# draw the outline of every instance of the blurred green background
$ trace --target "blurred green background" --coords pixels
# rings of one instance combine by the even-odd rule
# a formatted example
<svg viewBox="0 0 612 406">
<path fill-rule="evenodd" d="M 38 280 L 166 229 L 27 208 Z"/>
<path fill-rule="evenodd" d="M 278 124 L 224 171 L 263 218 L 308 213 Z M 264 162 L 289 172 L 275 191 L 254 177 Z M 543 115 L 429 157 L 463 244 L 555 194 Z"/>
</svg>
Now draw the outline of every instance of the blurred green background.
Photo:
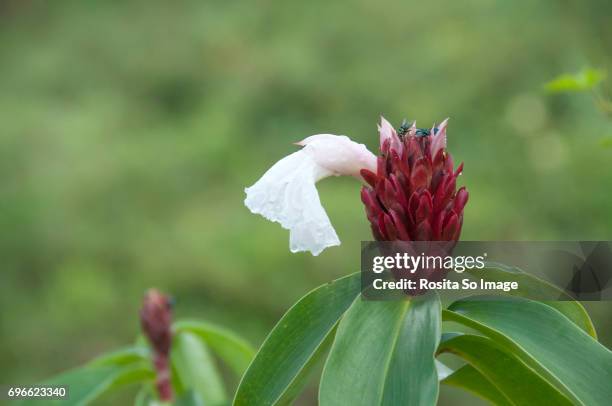
<svg viewBox="0 0 612 406">
<path fill-rule="evenodd" d="M 548 95 L 541 86 L 560 73 L 576 71 L 586 66 L 610 67 L 612 33 L 610 1 L 515 1 L 471 0 L 463 2 L 283 1 L 74 1 L 50 2 L 25 0 L 0 3 L 0 382 L 27 384 L 81 363 L 99 353 L 132 341 L 138 332 L 138 310 L 144 289 L 154 286 L 177 297 L 176 315 L 203 318 L 233 328 L 257 346 L 282 313 L 299 297 L 317 285 L 358 269 L 360 240 L 371 239 L 355 180 L 329 179 L 320 184 L 321 197 L 343 244 L 316 257 L 288 252 L 288 233 L 243 207 L 244 192 L 272 163 L 296 149 L 291 143 L 316 132 L 345 134 L 377 150 L 376 123 L 381 112 L 396 125 L 406 116 L 426 128 L 450 115 L 449 146 L 456 160 L 466 162 L 462 180 L 470 192 L 462 238 L 477 240 L 606 240 L 612 237 L 612 149 L 601 146 L 601 137 L 612 135 L 612 125 L 587 93 Z M 604 344 L 612 345 L 609 302 L 588 305 Z M 444 389 L 441 404 L 451 403 L 457 393 Z M 301 401 L 312 404 L 315 392 L 311 390 Z"/>
</svg>

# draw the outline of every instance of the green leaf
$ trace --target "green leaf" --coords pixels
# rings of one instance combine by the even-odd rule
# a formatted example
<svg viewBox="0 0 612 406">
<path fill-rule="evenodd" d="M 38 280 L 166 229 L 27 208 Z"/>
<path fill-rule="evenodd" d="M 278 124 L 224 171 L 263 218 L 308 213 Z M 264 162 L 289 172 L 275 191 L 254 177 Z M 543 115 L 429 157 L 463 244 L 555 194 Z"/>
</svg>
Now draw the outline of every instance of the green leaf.
<svg viewBox="0 0 612 406">
<path fill-rule="evenodd" d="M 150 356 L 150 352 L 149 348 L 145 346 L 135 345 L 107 353 L 100 356 L 89 362 L 89 365 L 126 365 L 135 363 L 141 361 L 148 361 Z"/>
<path fill-rule="evenodd" d="M 344 404 L 353 406 L 400 405 L 434 405 L 437 399 L 439 386 L 434 356 L 439 341 L 441 329 L 441 306 L 437 295 L 432 293 L 425 296 L 399 301 L 365 301 L 360 298 L 356 299 L 339 324 L 335 339 L 323 372 L 319 394 L 319 401 L 322 406 L 328 406 Z"/>
<path fill-rule="evenodd" d="M 292 404 L 293 400 L 301 393 L 309 378 L 312 372 L 317 366 L 322 365 L 332 345 L 337 327 L 335 325 L 327 336 L 304 366 L 298 376 L 293 381 L 286 390 L 283 395 L 276 404 L 279 405 L 285 405 Z"/>
<path fill-rule="evenodd" d="M 49 404 L 58 404 L 70 406 L 75 405 L 84 405 L 96 399 L 106 392 L 132 383 L 153 381 L 155 375 L 148 357 L 149 352 L 146 347 L 138 346 L 132 346 L 104 354 L 85 365 L 62 373 L 41 383 L 51 385 L 67 385 L 69 389 L 69 400 L 50 401 Z M 17 404 L 24 405 L 38 405 L 39 402 L 25 400 Z"/>
<path fill-rule="evenodd" d="M 42 385 L 67 385 L 69 388 L 69 396 L 67 400 L 48 401 L 46 404 L 56 404 L 64 406 L 70 406 L 85 405 L 109 391 L 132 383 L 149 381 L 154 379 L 154 374 L 150 367 L 142 362 L 129 365 L 88 365 L 68 371 L 42 383 Z M 39 405 L 38 400 L 27 400 L 17 403 L 21 405 Z"/>
<path fill-rule="evenodd" d="M 234 400 L 234 405 L 266 405 L 287 404 L 299 393 L 299 389 L 305 384 L 310 371 L 329 344 L 336 324 L 360 292 L 360 273 L 356 273 L 319 287 L 307 294 L 288 310 L 267 337 L 242 379 Z"/>
<path fill-rule="evenodd" d="M 444 320 L 458 322 L 479 331 L 506 348 L 535 370 L 546 379 L 552 382 L 575 401 L 587 405 L 606 405 L 612 397 L 612 353 L 555 309 L 542 303 L 521 299 L 497 300 L 462 300 L 452 303 L 448 311 L 443 312 Z"/>
<path fill-rule="evenodd" d="M 175 377 L 178 382 L 174 386 L 180 388 L 182 393 L 178 393 L 179 396 L 191 389 L 208 405 L 218 405 L 227 403 L 227 398 L 222 379 L 218 372 L 214 361 L 203 341 L 195 334 L 186 331 L 182 331 L 174 335 L 171 356 L 173 365 L 173 369 L 176 373 Z"/>
<path fill-rule="evenodd" d="M 176 334 L 186 331 L 196 334 L 206 343 L 208 347 L 230 366 L 237 376 L 241 377 L 248 366 L 254 357 L 255 351 L 247 342 L 235 334 L 227 330 L 209 323 L 197 321 L 185 320 L 174 323 L 174 330 Z"/>
<path fill-rule="evenodd" d="M 481 270 L 477 269 L 470 269 L 465 271 L 475 277 L 493 281 L 501 281 L 518 282 L 518 289 L 508 292 L 510 295 L 531 299 L 546 300 L 546 304 L 558 310 L 594 338 L 597 338 L 595 328 L 588 314 L 580 302 L 574 300 L 561 289 L 547 282 L 532 275 L 525 273 L 518 268 L 495 263 L 488 263 L 486 268 Z"/>
<path fill-rule="evenodd" d="M 508 352 L 489 338 L 475 335 L 458 335 L 447 340 L 443 340 L 438 349 L 439 353 L 448 352 L 463 358 L 509 399 L 511 404 L 518 405 L 535 405 L 539 404 L 572 405 L 571 401 L 556 388 L 549 383 L 512 353 Z"/>
<path fill-rule="evenodd" d="M 463 389 L 483 398 L 498 406 L 514 406 L 496 387 L 471 365 L 467 364 L 460 368 L 443 380 L 441 382 L 445 384 Z"/>
<path fill-rule="evenodd" d="M 586 68 L 575 74 L 563 74 L 545 84 L 545 89 L 551 93 L 572 92 L 577 92 L 589 90 L 593 88 L 606 78 L 606 71 L 600 69 Z"/>
</svg>

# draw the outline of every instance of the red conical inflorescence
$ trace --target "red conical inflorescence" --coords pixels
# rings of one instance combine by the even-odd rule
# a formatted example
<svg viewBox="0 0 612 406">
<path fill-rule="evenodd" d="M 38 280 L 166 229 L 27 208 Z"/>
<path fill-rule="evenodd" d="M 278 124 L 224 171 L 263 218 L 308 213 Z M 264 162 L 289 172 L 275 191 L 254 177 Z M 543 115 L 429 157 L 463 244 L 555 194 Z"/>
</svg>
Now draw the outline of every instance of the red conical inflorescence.
<svg viewBox="0 0 612 406">
<path fill-rule="evenodd" d="M 381 135 L 381 144 L 376 173 L 366 169 L 361 170 L 361 174 L 368 185 L 362 188 L 361 195 L 372 230 L 375 239 L 381 241 L 457 241 L 460 235 L 463 221 L 463 211 L 468 199 L 468 193 L 465 187 L 456 188 L 456 181 L 462 170 L 463 163 L 455 170 L 452 157 L 446 150 L 446 119 L 438 128 L 434 127 L 430 130 L 417 129 L 414 124 L 410 128 L 402 124 L 399 135 L 383 118 L 380 129 Z"/>
</svg>

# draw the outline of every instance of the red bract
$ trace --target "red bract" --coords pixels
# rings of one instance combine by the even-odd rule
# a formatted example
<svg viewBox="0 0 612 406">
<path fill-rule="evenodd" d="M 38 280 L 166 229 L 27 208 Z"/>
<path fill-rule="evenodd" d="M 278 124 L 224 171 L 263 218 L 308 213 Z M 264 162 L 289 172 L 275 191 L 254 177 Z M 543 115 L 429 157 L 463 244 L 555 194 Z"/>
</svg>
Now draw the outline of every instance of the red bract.
<svg viewBox="0 0 612 406">
<path fill-rule="evenodd" d="M 381 144 L 376 173 L 364 168 L 360 173 L 369 186 L 364 186 L 360 192 L 375 239 L 381 241 L 457 241 L 460 235 L 463 221 L 463 211 L 468 199 L 468 193 L 464 186 L 456 190 L 456 181 L 463 168 L 463 163 L 454 171 L 453 159 L 446 149 L 446 121 L 430 131 L 416 128 L 413 123 L 411 128 L 402 127 L 399 135 L 383 118 L 380 129 L 381 133 Z"/>
</svg>

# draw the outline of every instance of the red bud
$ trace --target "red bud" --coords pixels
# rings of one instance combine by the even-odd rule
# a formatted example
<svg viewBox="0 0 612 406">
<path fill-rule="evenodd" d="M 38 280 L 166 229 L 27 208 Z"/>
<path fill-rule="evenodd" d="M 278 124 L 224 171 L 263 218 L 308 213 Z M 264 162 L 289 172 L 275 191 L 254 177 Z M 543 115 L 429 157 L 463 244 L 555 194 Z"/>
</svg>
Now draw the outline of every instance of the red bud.
<svg viewBox="0 0 612 406">
<path fill-rule="evenodd" d="M 438 139 L 434 144 L 431 140 L 441 134 L 446 136 L 446 124 L 443 131 L 438 131 L 438 135 L 431 135 L 436 131 L 429 131 L 429 135 L 417 135 L 418 131 L 414 128 L 403 137 L 401 152 L 394 148 L 388 139 L 383 142 L 377 164 L 377 173 L 362 169 L 361 174 L 368 185 L 363 187 L 361 195 L 372 230 L 375 239 L 384 241 L 403 240 L 435 240 L 456 241 L 460 235 L 463 219 L 463 211 L 468 199 L 468 193 L 464 186 L 457 191 L 456 180 L 463 169 L 463 163 L 454 171 L 453 159 L 446 149 L 446 142 Z M 433 148 L 436 156 L 431 157 Z"/>
</svg>

